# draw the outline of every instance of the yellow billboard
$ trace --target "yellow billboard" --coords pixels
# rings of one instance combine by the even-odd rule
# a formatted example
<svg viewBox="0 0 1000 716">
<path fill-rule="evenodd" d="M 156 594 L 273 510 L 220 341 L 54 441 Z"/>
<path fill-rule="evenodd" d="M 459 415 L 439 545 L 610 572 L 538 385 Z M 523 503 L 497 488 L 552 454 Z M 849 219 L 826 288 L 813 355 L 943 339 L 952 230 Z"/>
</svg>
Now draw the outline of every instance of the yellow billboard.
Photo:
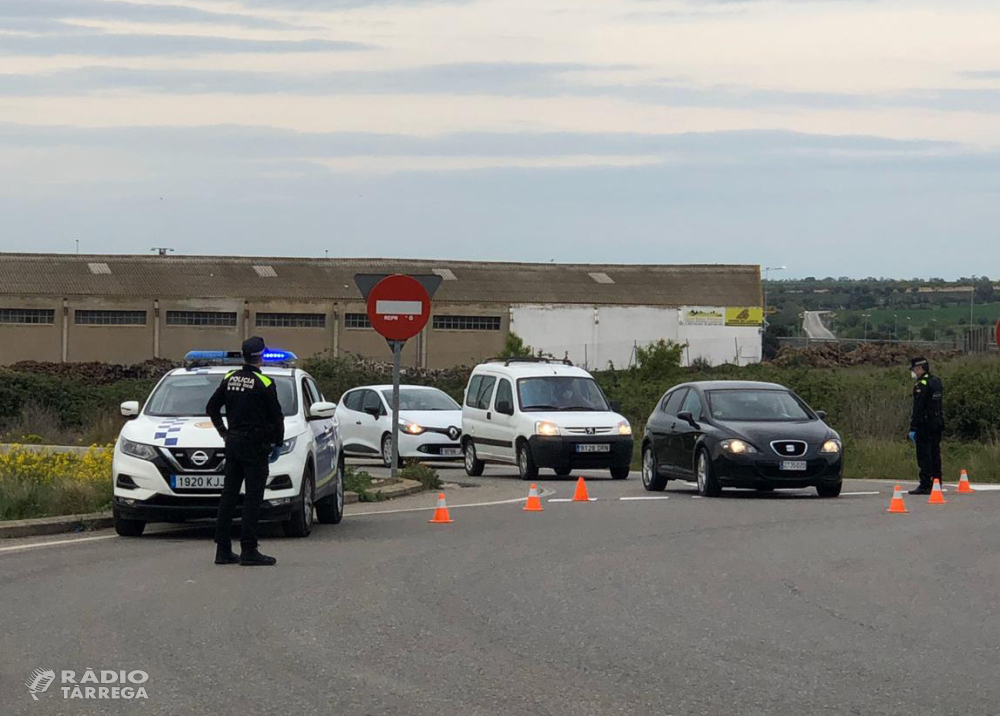
<svg viewBox="0 0 1000 716">
<path fill-rule="evenodd" d="M 763 325 L 763 309 L 760 307 L 727 307 L 725 313 L 725 326 L 748 327 L 759 327 Z"/>
</svg>

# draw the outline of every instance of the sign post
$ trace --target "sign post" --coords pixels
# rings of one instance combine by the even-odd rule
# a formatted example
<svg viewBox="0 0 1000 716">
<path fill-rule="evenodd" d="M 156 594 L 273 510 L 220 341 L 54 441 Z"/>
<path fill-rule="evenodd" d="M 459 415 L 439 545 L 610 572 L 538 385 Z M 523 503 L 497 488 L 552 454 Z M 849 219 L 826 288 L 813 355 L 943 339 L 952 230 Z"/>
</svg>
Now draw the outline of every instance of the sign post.
<svg viewBox="0 0 1000 716">
<path fill-rule="evenodd" d="M 398 473 L 399 455 L 398 439 L 399 435 L 399 396 L 401 377 L 401 355 L 407 340 L 417 335 L 426 325 L 430 316 L 430 298 L 440 285 L 442 278 L 436 275 L 418 276 L 357 274 L 354 278 L 366 301 L 367 313 L 372 328 L 385 338 L 393 354 L 393 377 L 391 439 L 391 476 L 396 477 Z"/>
</svg>

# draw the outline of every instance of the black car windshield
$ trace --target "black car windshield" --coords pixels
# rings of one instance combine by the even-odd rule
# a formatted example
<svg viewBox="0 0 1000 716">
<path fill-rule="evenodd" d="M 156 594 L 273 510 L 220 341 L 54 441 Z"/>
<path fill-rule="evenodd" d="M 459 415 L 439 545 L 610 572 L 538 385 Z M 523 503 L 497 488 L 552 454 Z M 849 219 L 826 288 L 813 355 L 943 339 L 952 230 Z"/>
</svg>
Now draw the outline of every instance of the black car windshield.
<svg viewBox="0 0 1000 716">
<path fill-rule="evenodd" d="M 518 394 L 522 411 L 609 411 L 609 405 L 593 378 L 556 376 L 521 378 L 518 382 Z"/>
<path fill-rule="evenodd" d="M 809 420 L 813 417 L 799 399 L 789 392 L 780 390 L 750 389 L 746 390 L 716 390 L 707 392 L 711 413 L 714 418 L 725 421 L 797 421 Z"/>
<path fill-rule="evenodd" d="M 426 389 L 400 388 L 400 410 L 411 411 L 460 411 L 461 407 L 447 394 L 437 389 Z M 392 403 L 392 390 L 382 390 L 386 401 L 390 406 Z"/>
<path fill-rule="evenodd" d="M 206 404 L 224 376 L 217 374 L 205 374 L 184 374 L 165 377 L 148 400 L 145 411 L 146 415 L 161 417 L 197 417 L 206 416 Z M 271 376 L 275 382 L 282 411 L 285 416 L 293 415 L 298 411 L 293 380 L 286 376 Z"/>
</svg>

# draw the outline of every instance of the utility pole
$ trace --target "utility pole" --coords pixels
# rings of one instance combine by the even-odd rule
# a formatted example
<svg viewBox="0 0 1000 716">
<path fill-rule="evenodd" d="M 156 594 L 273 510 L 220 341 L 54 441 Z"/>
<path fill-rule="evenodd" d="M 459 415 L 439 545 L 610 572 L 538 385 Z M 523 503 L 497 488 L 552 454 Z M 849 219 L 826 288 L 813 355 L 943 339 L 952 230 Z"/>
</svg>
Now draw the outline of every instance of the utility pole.
<svg viewBox="0 0 1000 716">
<path fill-rule="evenodd" d="M 764 270 L 763 293 L 763 326 L 765 333 L 768 324 L 767 317 L 767 283 L 770 271 L 782 271 L 788 268 L 782 264 L 782 266 L 772 267 L 765 267 Z"/>
<path fill-rule="evenodd" d="M 862 314 L 864 321 L 864 340 L 867 340 L 868 326 L 868 320 L 871 316 L 871 314 Z"/>
<path fill-rule="evenodd" d="M 972 277 L 972 288 L 970 296 L 970 318 L 969 320 L 970 330 L 974 323 L 974 304 L 976 285 L 976 277 L 974 274 Z"/>
</svg>

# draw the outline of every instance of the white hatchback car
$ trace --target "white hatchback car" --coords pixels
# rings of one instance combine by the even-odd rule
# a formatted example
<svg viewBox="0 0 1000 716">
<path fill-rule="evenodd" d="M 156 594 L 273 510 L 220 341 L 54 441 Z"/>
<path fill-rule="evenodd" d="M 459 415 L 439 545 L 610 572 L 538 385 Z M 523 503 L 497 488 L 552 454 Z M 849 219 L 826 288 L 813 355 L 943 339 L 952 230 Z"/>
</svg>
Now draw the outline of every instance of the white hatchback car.
<svg viewBox="0 0 1000 716">
<path fill-rule="evenodd" d="M 400 391 L 399 459 L 442 460 L 457 460 L 462 458 L 461 440 L 462 408 L 447 394 L 436 388 L 402 384 Z M 341 430 L 345 453 L 350 456 L 380 458 L 388 468 L 392 462 L 391 419 L 392 385 L 374 385 L 359 387 L 346 392 L 337 406 L 336 414 Z"/>
<path fill-rule="evenodd" d="M 535 479 L 540 468 L 551 468 L 560 476 L 568 475 L 575 469 L 609 469 L 613 479 L 625 479 L 629 476 L 633 445 L 631 425 L 611 405 L 594 379 L 588 372 L 565 361 L 525 358 L 491 361 L 475 368 L 466 389 L 462 425 L 464 433 L 462 441 L 466 471 L 471 476 L 481 475 L 487 462 L 517 464 L 522 479 Z"/>
<path fill-rule="evenodd" d="M 149 521 L 170 522 L 216 516 L 223 483 L 225 463 L 224 443 L 206 414 L 206 404 L 224 376 L 242 362 L 239 352 L 198 351 L 187 354 L 184 367 L 172 370 L 160 380 L 141 409 L 135 400 L 121 404 L 121 413 L 129 419 L 122 430 L 113 452 L 114 496 L 113 511 L 116 530 L 123 536 L 139 536 Z M 321 523 L 339 524 L 344 512 L 344 463 L 334 404 L 325 401 L 312 376 L 292 366 L 293 354 L 268 350 L 261 372 L 274 380 L 285 419 L 285 440 L 270 467 L 260 519 L 279 520 L 287 536 L 304 538 L 312 531 L 314 515 Z"/>
</svg>

